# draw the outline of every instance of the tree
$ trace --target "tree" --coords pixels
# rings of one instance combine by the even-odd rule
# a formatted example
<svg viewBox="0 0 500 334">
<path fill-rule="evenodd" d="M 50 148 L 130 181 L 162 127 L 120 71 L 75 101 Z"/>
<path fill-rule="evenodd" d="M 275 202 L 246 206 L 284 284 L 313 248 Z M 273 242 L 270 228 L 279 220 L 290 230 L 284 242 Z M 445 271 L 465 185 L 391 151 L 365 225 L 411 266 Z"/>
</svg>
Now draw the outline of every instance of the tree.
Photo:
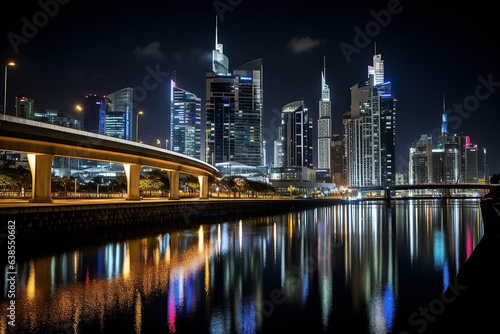
<svg viewBox="0 0 500 334">
<path fill-rule="evenodd" d="M 160 188 L 151 189 L 150 192 L 154 190 L 157 191 L 161 191 L 163 196 L 163 192 L 167 191 L 168 192 L 169 191 L 170 183 L 169 181 L 167 172 L 163 170 L 157 169 L 151 169 L 153 170 L 141 174 L 141 179 L 145 180 L 147 179 L 151 180 L 155 180 L 160 184 L 161 184 Z M 155 185 L 156 188 L 159 185 Z M 150 183 L 153 184 L 154 182 Z"/>
<path fill-rule="evenodd" d="M 154 178 L 146 178 L 139 181 L 139 189 L 142 191 L 149 191 L 149 192 L 151 196 L 152 191 L 159 191 L 164 188 L 164 183 L 158 179 Z"/>
<path fill-rule="evenodd" d="M 122 176 L 115 179 L 110 180 L 109 186 L 110 184 L 111 188 L 111 191 L 114 192 L 118 192 L 125 191 L 127 187 L 127 181 L 125 176 Z"/>
<path fill-rule="evenodd" d="M 14 187 L 16 183 L 15 179 L 8 175 L 2 174 L 0 174 L 0 189 L 5 190 L 10 190 Z"/>
</svg>

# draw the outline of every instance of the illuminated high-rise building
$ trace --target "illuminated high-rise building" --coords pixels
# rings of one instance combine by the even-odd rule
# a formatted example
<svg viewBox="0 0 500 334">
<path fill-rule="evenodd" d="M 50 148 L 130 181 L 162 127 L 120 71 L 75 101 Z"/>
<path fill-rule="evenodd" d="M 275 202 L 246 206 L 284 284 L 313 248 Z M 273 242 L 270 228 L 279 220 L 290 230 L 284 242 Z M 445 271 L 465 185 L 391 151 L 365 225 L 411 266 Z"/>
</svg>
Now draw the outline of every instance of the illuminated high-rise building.
<svg viewBox="0 0 500 334">
<path fill-rule="evenodd" d="M 479 180 L 478 163 L 478 152 L 479 150 L 476 144 L 471 143 L 469 136 L 465 136 L 464 138 L 465 144 L 464 142 L 463 165 L 463 182 L 468 183 L 472 183 L 476 184 Z"/>
<path fill-rule="evenodd" d="M 360 88 L 357 84 L 351 87 L 351 104 L 350 119 L 346 126 L 346 147 L 348 156 L 349 186 L 363 186 L 394 185 L 396 172 L 396 100 L 392 94 L 390 82 L 384 82 L 384 63 L 380 55 L 374 54 L 373 59 L 373 66 L 368 66 L 368 82 Z"/>
<path fill-rule="evenodd" d="M 20 95 L 15 97 L 15 105 L 16 117 L 31 119 L 35 118 L 34 117 L 34 99 L 25 95 Z"/>
<path fill-rule="evenodd" d="M 423 134 L 417 142 L 413 143 L 410 149 L 409 160 L 409 184 L 424 184 L 432 182 L 432 153 L 433 145 L 431 136 Z"/>
<path fill-rule="evenodd" d="M 332 153 L 333 146 L 332 137 L 332 118 L 331 111 L 330 90 L 325 78 L 326 74 L 326 66 L 324 62 L 324 69 L 321 75 L 321 98 L 319 102 L 318 134 L 318 158 L 316 180 L 321 181 L 329 182 L 329 183 L 333 182 L 332 163 L 333 158 Z"/>
<path fill-rule="evenodd" d="M 235 161 L 246 165 L 258 167 L 264 165 L 263 142 L 263 126 L 262 122 L 263 116 L 263 70 L 262 59 L 255 59 L 240 66 L 232 72 L 237 81 L 238 90 L 236 102 L 236 110 L 235 125 L 234 129 L 235 133 Z"/>
<path fill-rule="evenodd" d="M 90 94 L 85 97 L 83 112 L 83 130 L 95 133 L 104 134 L 105 132 L 105 122 L 106 112 L 110 103 L 109 99 L 105 96 L 94 94 Z"/>
<path fill-rule="evenodd" d="M 132 120 L 133 98 L 133 88 L 127 87 L 107 95 L 109 106 L 105 113 L 104 135 L 130 140 L 132 140 Z"/>
<path fill-rule="evenodd" d="M 212 55 L 212 68 L 206 72 L 206 97 L 205 108 L 206 114 L 205 161 L 213 165 L 218 163 L 235 162 L 250 166 L 262 166 L 263 160 L 262 115 L 263 107 L 263 76 L 262 59 L 258 59 L 248 62 L 234 70 L 233 74 L 229 73 L 229 60 L 223 53 L 223 46 L 218 41 L 217 23 L 216 25 L 215 49 Z"/>
<path fill-rule="evenodd" d="M 287 104 L 282 109 L 281 119 L 282 137 L 282 147 L 283 157 L 279 159 L 284 164 L 277 167 L 302 167 L 313 168 L 312 154 L 312 121 L 303 100 L 298 100 Z"/>
<path fill-rule="evenodd" d="M 194 94 L 177 86 L 174 80 L 171 80 L 170 103 L 170 136 L 168 149 L 183 154 L 199 159 L 201 159 L 201 99 Z"/>
</svg>

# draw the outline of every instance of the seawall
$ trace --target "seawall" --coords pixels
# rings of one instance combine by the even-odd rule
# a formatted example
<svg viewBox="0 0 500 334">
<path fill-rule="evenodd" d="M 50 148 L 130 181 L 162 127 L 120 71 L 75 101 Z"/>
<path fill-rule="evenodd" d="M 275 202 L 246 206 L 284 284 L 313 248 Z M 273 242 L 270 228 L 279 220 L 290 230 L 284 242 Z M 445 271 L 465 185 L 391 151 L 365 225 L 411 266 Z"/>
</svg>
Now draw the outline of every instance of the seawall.
<svg viewBox="0 0 500 334">
<path fill-rule="evenodd" d="M 240 219 L 278 214 L 316 207 L 333 205 L 344 202 L 339 199 L 247 199 L 241 200 L 235 199 L 211 200 L 152 201 L 130 202 L 124 201 L 107 203 L 83 204 L 26 205 L 14 207 L 0 207 L 0 223 L 2 227 L 2 233 L 7 232 L 7 225 L 9 221 L 15 221 L 16 243 L 20 251 L 31 252 L 32 246 L 40 247 L 44 249 L 69 247 L 91 243 L 99 243 L 119 240 L 123 238 L 144 235 L 168 230 L 174 228 L 189 228 L 206 223 L 218 222 L 222 219 Z"/>
</svg>

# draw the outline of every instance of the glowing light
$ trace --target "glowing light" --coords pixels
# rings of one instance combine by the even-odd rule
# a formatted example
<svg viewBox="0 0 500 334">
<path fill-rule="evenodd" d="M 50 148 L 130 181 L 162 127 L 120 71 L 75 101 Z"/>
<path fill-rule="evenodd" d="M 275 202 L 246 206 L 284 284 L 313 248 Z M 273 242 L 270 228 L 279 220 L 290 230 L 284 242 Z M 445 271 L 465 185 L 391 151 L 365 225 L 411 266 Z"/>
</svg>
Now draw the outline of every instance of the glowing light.
<svg viewBox="0 0 500 334">
<path fill-rule="evenodd" d="M 27 296 L 28 300 L 30 300 L 34 299 L 36 291 L 35 276 L 35 268 L 33 260 L 31 260 L 29 266 L 30 266 L 29 273 L 26 290 L 27 292 Z"/>
</svg>

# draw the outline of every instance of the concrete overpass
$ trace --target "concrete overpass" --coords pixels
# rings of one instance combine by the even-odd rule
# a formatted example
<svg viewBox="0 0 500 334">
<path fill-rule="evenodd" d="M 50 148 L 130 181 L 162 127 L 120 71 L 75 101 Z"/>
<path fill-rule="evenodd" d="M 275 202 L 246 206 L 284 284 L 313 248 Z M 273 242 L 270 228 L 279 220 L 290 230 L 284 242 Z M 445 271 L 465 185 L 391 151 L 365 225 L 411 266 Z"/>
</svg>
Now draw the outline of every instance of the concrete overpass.
<svg viewBox="0 0 500 334">
<path fill-rule="evenodd" d="M 0 115 L 0 151 L 22 152 L 27 154 L 32 177 L 32 197 L 29 202 L 44 203 L 51 203 L 51 182 L 52 162 L 53 156 L 60 156 L 92 160 L 114 162 L 123 164 L 127 181 L 127 200 L 140 200 L 139 184 L 140 176 L 140 171 L 143 166 L 165 170 L 168 174 L 170 186 L 170 199 L 179 200 L 179 173 L 197 176 L 200 184 L 200 199 L 208 199 L 208 176 L 219 176 L 219 171 L 214 167 L 200 160 L 168 150 L 127 140 L 112 137 L 22 118 Z"/>
</svg>

